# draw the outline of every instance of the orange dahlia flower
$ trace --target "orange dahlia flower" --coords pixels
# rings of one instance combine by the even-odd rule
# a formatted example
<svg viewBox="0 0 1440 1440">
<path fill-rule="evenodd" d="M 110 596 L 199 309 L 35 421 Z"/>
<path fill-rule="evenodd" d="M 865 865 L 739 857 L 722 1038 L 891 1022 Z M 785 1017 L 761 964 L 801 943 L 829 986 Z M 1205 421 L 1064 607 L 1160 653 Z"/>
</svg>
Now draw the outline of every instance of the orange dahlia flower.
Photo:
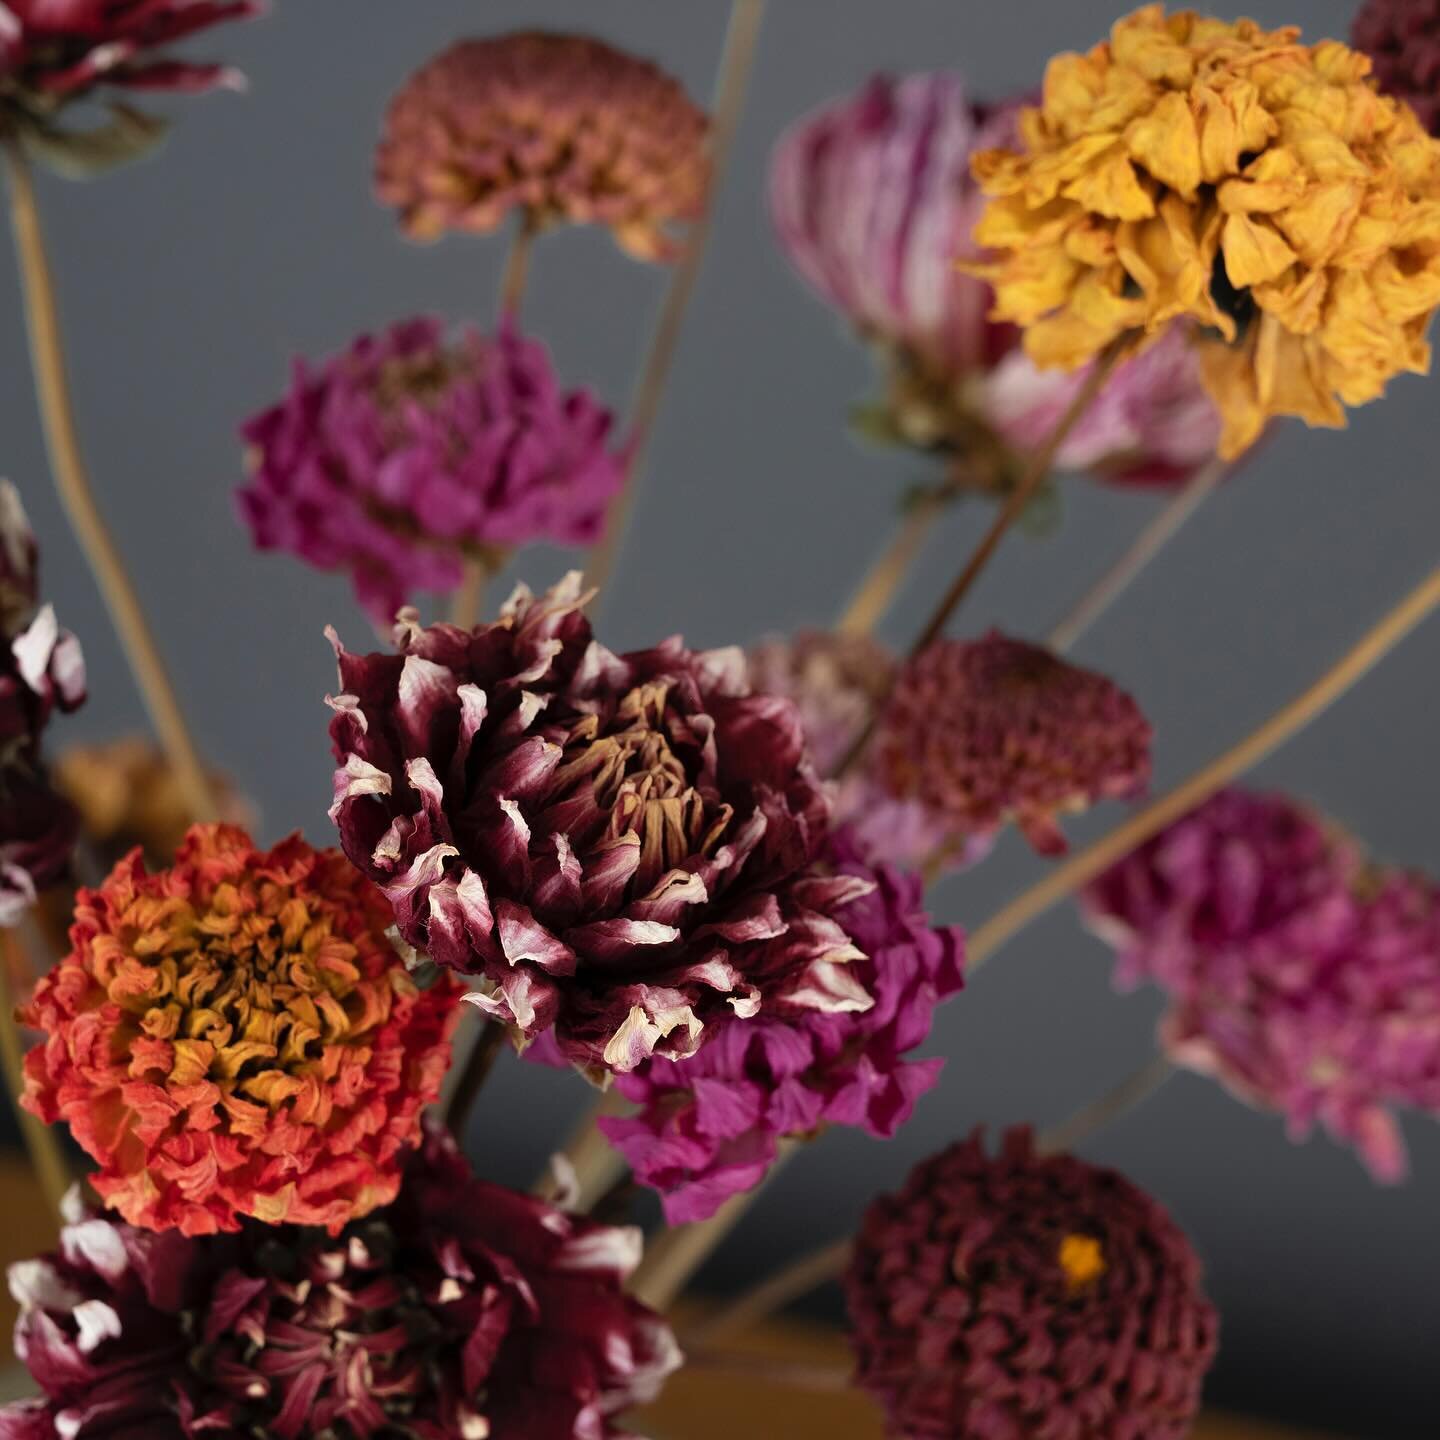
<svg viewBox="0 0 1440 1440">
<path fill-rule="evenodd" d="M 297 835 L 262 853 L 238 826 L 210 825 L 191 829 L 171 869 L 147 876 L 138 849 L 119 864 L 98 890 L 80 892 L 71 935 L 73 950 L 40 984 L 19 1018 L 46 1037 L 26 1058 L 25 1106 L 50 1124 L 62 1119 L 101 1168 L 90 1179 L 103 1201 L 133 1225 L 194 1235 L 239 1229 L 242 1218 L 339 1228 L 396 1197 L 404 1148 L 419 1141 L 421 1110 L 436 1098 L 449 1060 L 458 989 L 445 979 L 420 992 L 384 933 L 393 920 L 387 902 L 337 851 L 316 851 Z"/>
<path fill-rule="evenodd" d="M 1337 41 L 1301 45 L 1297 27 L 1266 31 L 1252 21 L 1224 22 L 1152 4 L 1117 22 L 1107 43 L 1050 61 L 1041 103 L 1021 116 L 1022 151 L 984 151 L 974 159 L 975 174 L 992 199 L 974 234 L 995 256 L 976 268 L 997 290 L 995 317 L 1025 326 L 1026 351 L 1041 365 L 1078 369 L 1126 331 L 1154 337 L 1178 319 L 1194 327 L 1208 387 L 1224 416 L 1223 456 L 1235 457 L 1253 443 L 1271 416 L 1296 415 L 1313 425 L 1344 426 L 1345 407 L 1375 400 L 1395 373 L 1428 370 L 1427 322 L 1440 301 L 1440 143 L 1428 135 L 1410 107 L 1376 91 L 1369 59 Z"/>
</svg>

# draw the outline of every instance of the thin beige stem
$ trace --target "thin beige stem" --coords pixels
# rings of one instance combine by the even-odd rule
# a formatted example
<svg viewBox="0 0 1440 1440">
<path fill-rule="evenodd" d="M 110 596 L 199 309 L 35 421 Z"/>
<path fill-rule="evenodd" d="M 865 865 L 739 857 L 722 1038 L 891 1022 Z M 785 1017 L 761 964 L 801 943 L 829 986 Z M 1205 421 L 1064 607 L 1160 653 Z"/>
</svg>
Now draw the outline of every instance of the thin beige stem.
<svg viewBox="0 0 1440 1440">
<path fill-rule="evenodd" d="M 697 1369 L 731 1374 L 749 1381 L 779 1385 L 812 1393 L 838 1393 L 851 1389 L 853 1384 L 852 1372 L 847 1368 L 816 1363 L 805 1363 L 749 1351 L 702 1351 L 686 1355 L 686 1364 Z"/>
<path fill-rule="evenodd" d="M 512 319 L 518 321 L 527 284 L 535 239 L 540 231 L 540 225 L 532 212 L 526 210 L 521 217 L 510 246 L 502 276 L 499 303 L 501 320 Z"/>
<path fill-rule="evenodd" d="M 70 521 L 102 593 L 155 729 L 191 814 L 198 821 L 213 821 L 220 816 L 214 796 L 155 640 L 116 545 L 98 509 L 82 455 L 68 382 L 54 283 L 45 245 L 30 166 L 13 138 L 1 143 L 9 185 L 12 221 L 23 286 L 35 386 L 56 486 Z"/>
<path fill-rule="evenodd" d="M 575 1186 L 574 1211 L 588 1214 L 625 1172 L 626 1161 L 599 1129 L 599 1119 L 628 1114 L 634 1108 L 617 1089 L 611 1088 L 597 1098 L 559 1153 L 559 1159 Z M 552 1167 L 533 1187 L 532 1193 L 553 1202 L 560 1197 L 560 1177 Z"/>
<path fill-rule="evenodd" d="M 494 568 L 491 560 L 487 557 L 476 555 L 467 555 L 464 561 L 464 570 L 461 585 L 452 595 L 449 619 L 450 623 L 462 629 L 471 630 L 478 622 L 483 610 L 486 590 Z"/>
<path fill-rule="evenodd" d="M 1058 1124 L 1043 1131 L 1036 1139 L 1036 1151 L 1042 1155 L 1055 1155 L 1070 1151 L 1094 1136 L 1153 1096 L 1174 1075 L 1175 1067 L 1166 1055 L 1158 1055 L 1151 1058 L 1111 1089 Z"/>
<path fill-rule="evenodd" d="M 870 636 L 891 607 L 898 590 L 921 552 L 934 525 L 952 498 L 953 493 L 937 489 L 921 497 L 908 507 L 894 535 L 862 580 L 836 626 L 838 633 L 853 636 Z"/>
<path fill-rule="evenodd" d="M 720 1346 L 754 1328 L 822 1285 L 840 1277 L 848 1267 L 853 1250 L 853 1240 L 847 1237 L 800 1257 L 743 1294 L 686 1334 L 686 1348 L 701 1351 Z"/>
<path fill-rule="evenodd" d="M 765 12 L 765 0 L 733 0 L 713 105 L 709 189 L 704 211 L 692 226 L 667 290 L 633 401 L 628 459 L 622 489 L 611 505 L 604 533 L 586 561 L 587 583 L 604 592 L 627 534 L 647 449 L 666 388 L 682 326 L 697 281 L 713 226 L 715 204 L 738 129 Z"/>
<path fill-rule="evenodd" d="M 1049 637 L 1049 647 L 1059 654 L 1067 651 L 1094 622 L 1102 616 L 1179 532 L 1228 473 L 1229 465 L 1217 458 L 1199 470 L 1163 507 L 1141 531 L 1132 544 L 1078 601 Z"/>
<path fill-rule="evenodd" d="M 446 1107 L 445 1122 L 452 1134 L 462 1139 L 472 1110 L 500 1055 L 508 1044 L 508 1033 L 503 1025 L 487 1020 L 482 1025 Z"/>
<path fill-rule="evenodd" d="M 12 980 L 16 970 L 27 962 L 18 938 L 9 931 L 3 934 L 3 951 L 0 955 L 0 1061 L 26 1150 L 49 1207 L 58 1217 L 62 1201 L 73 1180 L 58 1133 L 19 1105 L 24 1090 L 24 1049 L 19 1025 L 14 1016 L 16 1001 Z"/>
<path fill-rule="evenodd" d="M 1440 568 L 1435 569 L 1312 685 L 1290 701 L 1249 735 L 1169 792 L 1107 835 L 1050 871 L 1044 879 L 1015 898 L 971 935 L 967 944 L 967 973 L 972 973 L 1029 923 L 1090 882 L 1130 852 L 1255 765 L 1316 718 L 1363 677 L 1440 604 Z"/>
</svg>

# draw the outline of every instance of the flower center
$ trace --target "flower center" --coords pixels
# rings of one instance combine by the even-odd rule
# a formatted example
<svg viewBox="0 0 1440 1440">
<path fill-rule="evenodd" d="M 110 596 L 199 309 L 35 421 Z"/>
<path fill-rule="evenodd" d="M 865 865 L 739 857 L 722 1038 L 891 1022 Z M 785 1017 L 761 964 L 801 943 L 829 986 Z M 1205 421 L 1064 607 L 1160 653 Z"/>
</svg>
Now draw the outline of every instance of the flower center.
<svg viewBox="0 0 1440 1440">
<path fill-rule="evenodd" d="M 1107 1267 L 1101 1242 L 1094 1237 L 1072 1233 L 1064 1237 L 1059 1248 L 1059 1263 L 1065 1274 L 1068 1286 L 1072 1293 L 1087 1287 L 1104 1275 Z"/>
</svg>

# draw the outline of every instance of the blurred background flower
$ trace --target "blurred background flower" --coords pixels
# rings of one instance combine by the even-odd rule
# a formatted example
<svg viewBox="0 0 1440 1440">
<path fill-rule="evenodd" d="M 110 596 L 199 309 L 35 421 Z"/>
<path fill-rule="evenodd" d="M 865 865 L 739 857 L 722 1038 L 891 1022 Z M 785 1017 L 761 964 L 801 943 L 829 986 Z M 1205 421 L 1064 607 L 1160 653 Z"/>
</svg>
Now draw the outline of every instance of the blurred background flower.
<svg viewBox="0 0 1440 1440">
<path fill-rule="evenodd" d="M 1376 81 L 1384 91 L 1410 104 L 1432 135 L 1440 134 L 1440 0 L 1364 0 L 1353 24 L 1353 44 L 1373 61 Z"/>
</svg>

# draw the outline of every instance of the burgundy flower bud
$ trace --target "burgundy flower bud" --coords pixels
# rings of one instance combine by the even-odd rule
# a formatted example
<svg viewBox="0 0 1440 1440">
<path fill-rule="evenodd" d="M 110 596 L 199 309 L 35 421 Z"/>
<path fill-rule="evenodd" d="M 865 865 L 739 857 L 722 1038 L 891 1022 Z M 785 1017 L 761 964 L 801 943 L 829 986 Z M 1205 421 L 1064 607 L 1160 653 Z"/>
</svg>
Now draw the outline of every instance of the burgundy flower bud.
<svg viewBox="0 0 1440 1440">
<path fill-rule="evenodd" d="M 583 1067 L 626 1072 L 651 1054 L 689 1055 L 709 1022 L 781 1003 L 825 1011 L 868 1009 L 871 999 L 845 968 L 856 952 L 836 926 L 798 926 L 784 912 L 778 892 L 816 858 L 827 834 L 829 807 L 806 753 L 800 721 L 790 702 L 751 692 L 739 651 L 693 652 L 675 638 L 649 650 L 616 655 L 593 640 L 576 575 L 538 599 L 522 587 L 495 622 L 467 632 L 443 624 L 426 629 L 402 613 L 395 655 L 351 656 L 335 639 L 343 694 L 330 701 L 337 770 L 333 814 L 347 855 L 388 894 L 403 938 L 437 963 L 478 976 L 473 1002 L 528 1040 L 552 1028 L 561 1053 Z M 842 892 L 850 882 L 838 879 L 814 885 L 806 908 L 824 914 L 828 886 Z"/>
<path fill-rule="evenodd" d="M 1026 1130 L 1012 1130 L 993 1159 L 978 1134 L 917 1166 L 899 1193 L 876 1201 L 865 1216 L 846 1283 L 859 1384 L 880 1402 L 895 1440 L 1183 1440 L 1198 1410 L 1202 1383 L 1216 1351 L 1217 1317 L 1201 1286 L 1201 1266 L 1188 1240 L 1159 1204 L 1120 1175 L 1069 1156 L 1038 1156 Z"/>
<path fill-rule="evenodd" d="M 1355 47 L 1369 56 L 1374 66 L 1374 77 L 1382 90 L 1410 104 L 1432 135 L 1440 136 L 1440 0 L 1365 0 L 1354 22 L 1352 34 Z"/>
</svg>

